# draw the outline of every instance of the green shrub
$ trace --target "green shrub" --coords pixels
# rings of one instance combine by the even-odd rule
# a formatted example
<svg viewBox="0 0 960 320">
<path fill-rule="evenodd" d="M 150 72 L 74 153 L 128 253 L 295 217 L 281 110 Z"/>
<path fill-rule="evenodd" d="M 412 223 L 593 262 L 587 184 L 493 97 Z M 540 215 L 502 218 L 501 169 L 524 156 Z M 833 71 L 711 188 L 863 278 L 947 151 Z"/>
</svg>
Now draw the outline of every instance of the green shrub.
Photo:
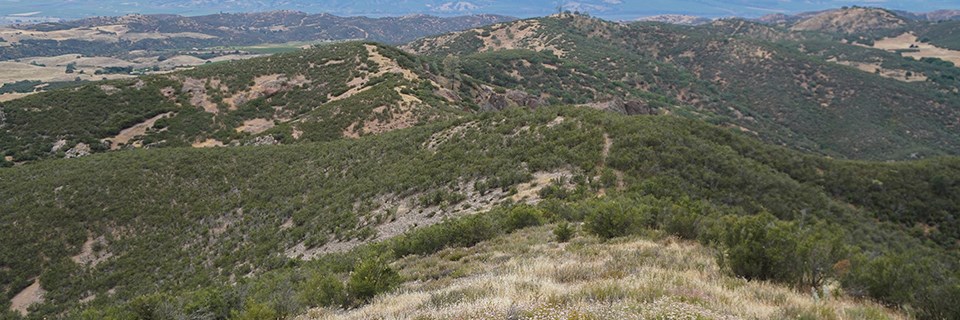
<svg viewBox="0 0 960 320">
<path fill-rule="evenodd" d="M 498 235 L 503 232 L 493 220 L 504 219 L 502 212 L 494 212 L 490 214 L 468 216 L 462 218 L 447 220 L 439 224 L 418 229 L 405 236 L 400 237 L 392 243 L 394 254 L 399 257 L 411 254 L 425 254 L 435 252 L 450 246 L 470 246 Z"/>
<path fill-rule="evenodd" d="M 242 311 L 233 310 L 230 314 L 230 320 L 265 320 L 280 319 L 279 313 L 270 306 L 266 304 L 249 301 L 245 305 Z"/>
<path fill-rule="evenodd" d="M 723 260 L 734 274 L 752 280 L 772 280 L 795 284 L 801 287 L 819 288 L 825 279 L 832 275 L 834 265 L 846 256 L 847 252 L 842 242 L 843 231 L 821 224 L 813 225 L 802 229 L 797 223 L 777 220 L 773 215 L 765 212 L 754 216 L 727 216 L 723 218 L 724 233 L 721 240 L 725 255 Z"/>
<path fill-rule="evenodd" d="M 383 258 L 378 257 L 363 259 L 351 274 L 347 286 L 347 291 L 350 297 L 359 303 L 366 302 L 378 294 L 392 290 L 401 283 L 401 277 Z"/>
<path fill-rule="evenodd" d="M 511 209 L 507 217 L 506 224 L 506 228 L 508 232 L 515 230 L 533 226 L 538 226 L 542 224 L 542 213 L 536 208 L 530 206 L 523 205 L 517 206 Z"/>
<path fill-rule="evenodd" d="M 347 295 L 343 283 L 334 276 L 327 274 L 316 274 L 303 283 L 299 295 L 302 302 L 312 307 L 323 306 L 341 306 L 346 304 L 347 300 Z"/>
<path fill-rule="evenodd" d="M 697 239 L 699 235 L 699 225 L 700 217 L 695 213 L 691 212 L 684 207 L 677 205 L 673 205 L 669 213 L 663 219 L 663 230 L 669 233 L 685 239 Z"/>
<path fill-rule="evenodd" d="M 558 224 L 556 228 L 553 230 L 553 234 L 554 234 L 558 242 L 563 243 L 567 242 L 575 236 L 575 228 L 571 226 L 568 222 L 565 221 Z"/>
<path fill-rule="evenodd" d="M 605 239 L 624 236 L 636 233 L 642 228 L 643 215 L 638 207 L 624 205 L 624 203 L 615 201 L 603 201 L 601 202 L 594 202 L 586 215 L 585 224 L 586 229 L 593 234 Z"/>
</svg>

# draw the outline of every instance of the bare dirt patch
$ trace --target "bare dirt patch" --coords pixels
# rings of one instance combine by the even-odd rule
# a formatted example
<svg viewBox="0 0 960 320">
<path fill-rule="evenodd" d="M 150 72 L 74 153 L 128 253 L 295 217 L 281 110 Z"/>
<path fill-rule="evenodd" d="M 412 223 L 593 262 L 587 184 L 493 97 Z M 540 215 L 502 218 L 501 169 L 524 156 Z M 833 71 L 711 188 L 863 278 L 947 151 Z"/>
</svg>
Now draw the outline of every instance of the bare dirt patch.
<svg viewBox="0 0 960 320">
<path fill-rule="evenodd" d="M 955 65 L 960 66 L 960 51 L 953 50 L 942 48 L 926 43 L 919 42 L 917 36 L 912 33 L 905 33 L 897 37 L 887 38 L 875 41 L 873 47 L 876 48 L 890 51 L 905 50 L 912 50 L 917 52 L 901 52 L 902 55 L 919 59 L 924 57 L 937 58 L 954 63 Z"/>
<path fill-rule="evenodd" d="M 191 147 L 198 148 L 204 148 L 217 147 L 221 147 L 225 145 L 221 142 L 213 138 L 202 141 L 193 143 Z"/>
<path fill-rule="evenodd" d="M 403 197 L 391 194 L 380 196 L 373 201 L 379 205 L 366 216 L 361 218 L 360 227 L 373 226 L 378 233 L 374 238 L 365 240 L 351 239 L 331 242 L 316 248 L 307 248 L 304 243 L 300 243 L 284 251 L 287 257 L 306 260 L 312 260 L 324 254 L 347 251 L 365 243 L 385 240 L 399 235 L 412 229 L 431 225 L 441 222 L 446 218 L 473 214 L 490 210 L 508 195 L 499 188 L 482 193 L 474 189 L 475 181 L 466 181 L 458 184 L 455 191 L 466 196 L 465 200 L 454 205 L 424 207 L 419 204 L 420 194 Z"/>
<path fill-rule="evenodd" d="M 139 136 L 143 136 L 147 131 L 153 127 L 158 120 L 170 117 L 175 113 L 169 112 L 167 113 L 161 114 L 146 120 L 131 127 L 121 130 L 116 137 L 104 139 L 104 141 L 109 141 L 111 145 L 111 150 L 117 150 L 122 146 L 129 143 L 130 141 Z M 142 147 L 138 143 L 135 147 Z"/>
<path fill-rule="evenodd" d="M 520 184 L 516 186 L 517 193 L 511 197 L 513 201 L 531 204 L 535 204 L 541 200 L 539 193 L 543 188 L 556 182 L 563 181 L 567 181 L 565 187 L 570 187 L 568 182 L 574 175 L 568 170 L 563 169 L 549 172 L 538 172 L 533 174 L 534 177 L 532 181 Z"/>
<path fill-rule="evenodd" d="M 28 62 L 0 61 L 0 83 L 9 83 L 26 80 L 40 81 L 44 82 L 65 81 L 73 81 L 77 79 L 93 81 L 105 78 L 112 79 L 129 78 L 134 76 L 122 74 L 94 75 L 96 70 L 80 68 L 76 73 L 66 73 L 66 68 L 61 66 L 44 66 L 32 65 Z M 80 75 L 79 70 L 85 71 Z"/>
<path fill-rule="evenodd" d="M 186 78 L 182 82 L 183 86 L 181 91 L 187 93 L 191 96 L 190 103 L 195 106 L 203 108 L 206 112 L 215 114 L 219 112 L 217 104 L 211 101 L 211 99 L 207 92 L 206 79 Z"/>
<path fill-rule="evenodd" d="M 884 69 L 880 63 L 867 63 L 848 61 L 844 61 L 835 59 L 831 59 L 827 61 L 853 67 L 865 72 L 872 73 L 888 78 L 906 82 L 920 82 L 928 80 L 926 76 L 922 74 L 917 74 L 906 70 L 896 69 Z"/>
<path fill-rule="evenodd" d="M 25 97 L 32 94 L 33 93 L 8 93 L 4 94 L 0 94 L 0 102 L 5 102 L 14 100 Z"/>
<path fill-rule="evenodd" d="M 108 259 L 114 255 L 112 253 L 102 250 L 98 252 L 94 250 L 94 245 L 106 246 L 106 241 L 105 237 L 101 236 L 96 238 L 88 237 L 88 240 L 81 246 L 81 251 L 78 255 L 71 257 L 71 260 L 80 265 L 86 266 L 93 268 L 98 264 Z"/>
<path fill-rule="evenodd" d="M 245 132 L 253 134 L 258 134 L 270 129 L 274 127 L 275 125 L 274 121 L 268 119 L 260 118 L 254 118 L 256 119 L 245 120 L 241 126 L 234 129 L 238 132 Z"/>
<path fill-rule="evenodd" d="M 33 305 L 44 301 L 45 290 L 41 287 L 39 279 L 35 279 L 32 284 L 20 292 L 11 299 L 11 305 L 10 309 L 15 312 L 17 312 L 24 317 L 28 314 L 28 308 Z"/>
<path fill-rule="evenodd" d="M 249 101 L 263 97 L 273 95 L 279 92 L 288 90 L 294 87 L 310 83 L 304 75 L 298 75 L 292 78 L 288 78 L 285 74 L 272 74 L 255 77 L 253 81 L 253 85 L 247 89 L 224 99 L 230 110 L 235 110 L 240 106 Z"/>
</svg>

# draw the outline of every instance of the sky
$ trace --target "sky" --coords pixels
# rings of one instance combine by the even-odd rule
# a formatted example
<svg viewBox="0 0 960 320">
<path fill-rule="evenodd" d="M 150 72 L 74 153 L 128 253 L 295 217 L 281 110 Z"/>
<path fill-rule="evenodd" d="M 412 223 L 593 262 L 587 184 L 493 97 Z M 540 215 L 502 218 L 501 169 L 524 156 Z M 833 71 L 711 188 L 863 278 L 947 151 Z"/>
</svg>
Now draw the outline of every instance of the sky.
<svg viewBox="0 0 960 320">
<path fill-rule="evenodd" d="M 278 10 L 282 9 L 318 13 L 324 12 L 339 15 L 392 16 L 414 14 L 428 14 L 444 16 L 485 13 L 524 17 L 547 15 L 556 12 L 558 7 L 587 12 L 593 15 L 615 20 L 630 20 L 647 16 L 663 14 L 683 14 L 710 17 L 726 17 L 730 16 L 755 17 L 771 13 L 795 13 L 827 9 L 853 5 L 886 7 L 890 9 L 923 12 L 941 9 L 960 9 L 960 0 L 878 0 L 856 1 L 834 0 L 567 0 L 558 1 L 554 0 L 59 0 L 0 0 L 0 16 L 33 17 L 47 16 L 70 19 L 92 16 L 109 16 L 137 13 L 149 14 L 164 13 L 187 15 L 213 14 L 220 12 L 244 12 Z"/>
</svg>

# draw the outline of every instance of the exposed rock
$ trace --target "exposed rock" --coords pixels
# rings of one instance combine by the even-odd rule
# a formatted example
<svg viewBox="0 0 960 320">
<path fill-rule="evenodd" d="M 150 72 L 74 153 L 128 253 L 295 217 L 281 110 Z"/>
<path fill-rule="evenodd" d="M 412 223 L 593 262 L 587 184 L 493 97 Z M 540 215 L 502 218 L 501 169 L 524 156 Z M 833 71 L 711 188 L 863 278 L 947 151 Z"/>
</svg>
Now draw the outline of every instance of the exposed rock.
<svg viewBox="0 0 960 320">
<path fill-rule="evenodd" d="M 112 95 L 120 91 L 121 90 L 116 87 L 111 85 L 100 85 L 99 87 L 102 91 L 108 95 Z"/>
<path fill-rule="evenodd" d="M 658 114 L 658 109 L 650 106 L 650 105 L 642 101 L 633 100 L 625 101 L 616 97 L 615 99 L 603 102 L 595 102 L 586 104 L 581 106 L 631 115 L 653 115 Z"/>
<path fill-rule="evenodd" d="M 67 141 L 62 139 L 57 141 L 52 145 L 51 152 L 53 153 L 57 152 L 62 149 L 66 145 Z"/>
<path fill-rule="evenodd" d="M 497 93 L 496 90 L 488 86 L 482 86 L 476 97 L 476 103 L 484 110 L 502 110 L 511 107 L 522 107 L 533 108 L 548 104 L 548 101 L 540 97 L 534 96 L 525 92 L 511 89 L 503 92 L 505 93 Z"/>
<path fill-rule="evenodd" d="M 77 158 L 90 155 L 91 154 L 91 150 L 90 146 L 84 143 L 79 143 L 72 148 L 66 151 L 65 158 Z"/>
<path fill-rule="evenodd" d="M 267 135 L 263 136 L 260 136 L 249 142 L 245 143 L 245 145 L 259 146 L 268 145 L 276 145 L 281 144 L 271 135 Z"/>
</svg>

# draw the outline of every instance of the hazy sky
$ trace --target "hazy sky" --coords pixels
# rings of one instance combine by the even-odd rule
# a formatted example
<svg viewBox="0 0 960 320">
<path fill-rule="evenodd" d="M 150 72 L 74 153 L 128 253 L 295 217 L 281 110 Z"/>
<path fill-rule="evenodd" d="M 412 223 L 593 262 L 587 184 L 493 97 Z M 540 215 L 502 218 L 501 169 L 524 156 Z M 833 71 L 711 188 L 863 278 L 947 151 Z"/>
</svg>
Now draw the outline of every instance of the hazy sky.
<svg viewBox="0 0 960 320">
<path fill-rule="evenodd" d="M 168 13 L 194 15 L 222 12 L 260 11 L 283 9 L 298 10 L 313 13 L 326 12 L 341 15 L 369 15 L 373 16 L 414 14 L 455 15 L 478 13 L 491 13 L 524 17 L 551 14 L 560 6 L 570 9 L 583 11 L 610 19 L 629 19 L 658 14 L 686 14 L 716 17 L 735 15 L 753 17 L 769 13 L 793 13 L 833 8 L 850 5 L 879 6 L 893 9 L 920 12 L 941 9 L 960 9 L 960 0 L 879 0 L 857 1 L 829 0 L 585 0 L 554 1 L 518 0 L 272 0 L 30 0 L 0 0 L 0 16 L 20 15 L 51 16 L 71 18 L 99 15 L 120 15 L 130 13 Z"/>
</svg>

